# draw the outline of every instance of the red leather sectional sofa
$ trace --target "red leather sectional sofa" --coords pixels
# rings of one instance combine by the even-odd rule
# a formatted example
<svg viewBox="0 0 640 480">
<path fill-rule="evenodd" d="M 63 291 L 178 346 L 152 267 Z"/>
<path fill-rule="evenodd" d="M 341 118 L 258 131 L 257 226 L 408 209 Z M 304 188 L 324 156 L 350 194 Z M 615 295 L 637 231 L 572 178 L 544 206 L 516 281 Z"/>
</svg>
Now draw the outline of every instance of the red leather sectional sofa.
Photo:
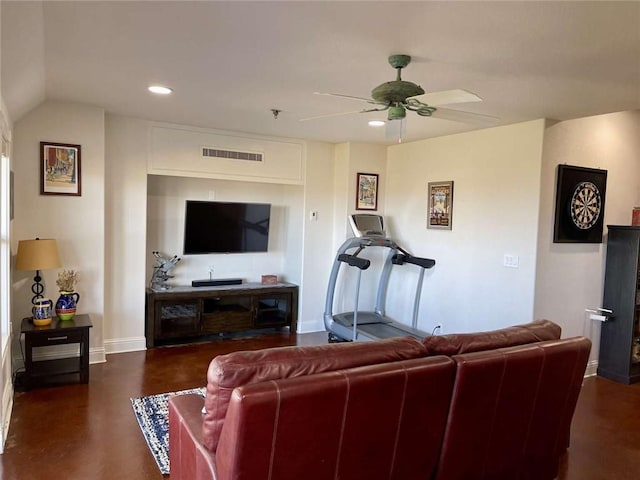
<svg viewBox="0 0 640 480">
<path fill-rule="evenodd" d="M 489 332 L 429 337 L 422 342 L 408 337 L 369 342 L 276 348 L 217 356 L 209 366 L 206 398 L 190 395 L 172 397 L 169 403 L 171 480 L 355 480 L 552 479 L 557 476 L 559 459 L 569 445 L 569 432 L 591 346 L 587 338 L 560 339 L 560 326 L 545 320 Z"/>
</svg>

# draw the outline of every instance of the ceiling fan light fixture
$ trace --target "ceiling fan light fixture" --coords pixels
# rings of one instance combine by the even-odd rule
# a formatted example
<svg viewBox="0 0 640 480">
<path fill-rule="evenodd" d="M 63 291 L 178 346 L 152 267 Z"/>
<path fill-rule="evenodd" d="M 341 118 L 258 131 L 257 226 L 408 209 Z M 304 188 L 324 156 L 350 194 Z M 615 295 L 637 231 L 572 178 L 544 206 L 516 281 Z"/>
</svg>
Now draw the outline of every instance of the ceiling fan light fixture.
<svg viewBox="0 0 640 480">
<path fill-rule="evenodd" d="M 161 95 L 168 95 L 172 93 L 173 93 L 173 89 L 172 89 L 168 87 L 157 85 L 152 85 L 148 87 L 148 90 L 153 93 Z"/>
<path fill-rule="evenodd" d="M 393 105 L 389 107 L 388 112 L 388 120 L 397 120 L 402 119 L 406 117 L 406 109 L 401 105 Z"/>
<path fill-rule="evenodd" d="M 368 125 L 372 127 L 380 127 L 385 125 L 386 123 L 385 121 L 379 120 L 372 120 L 368 122 Z"/>
</svg>

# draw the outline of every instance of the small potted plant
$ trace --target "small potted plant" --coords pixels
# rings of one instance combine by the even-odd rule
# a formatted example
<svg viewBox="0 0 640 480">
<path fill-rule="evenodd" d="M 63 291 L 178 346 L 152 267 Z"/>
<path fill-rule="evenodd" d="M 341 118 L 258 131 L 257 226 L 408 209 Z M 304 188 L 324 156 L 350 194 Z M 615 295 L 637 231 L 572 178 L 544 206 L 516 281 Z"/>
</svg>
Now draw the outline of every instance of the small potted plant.
<svg viewBox="0 0 640 480">
<path fill-rule="evenodd" d="M 76 312 L 76 307 L 79 300 L 79 294 L 74 290 L 78 280 L 78 273 L 73 270 L 64 270 L 59 273 L 56 283 L 59 289 L 60 295 L 55 306 L 55 311 L 58 318 L 63 321 L 67 321 L 72 319 Z"/>
</svg>

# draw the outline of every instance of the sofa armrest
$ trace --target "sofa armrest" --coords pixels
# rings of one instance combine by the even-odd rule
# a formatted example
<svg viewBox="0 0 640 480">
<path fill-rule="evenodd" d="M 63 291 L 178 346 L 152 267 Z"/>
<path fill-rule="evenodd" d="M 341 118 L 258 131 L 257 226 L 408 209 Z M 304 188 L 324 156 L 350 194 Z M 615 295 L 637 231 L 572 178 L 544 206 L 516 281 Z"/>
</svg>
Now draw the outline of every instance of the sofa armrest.
<svg viewBox="0 0 640 480">
<path fill-rule="evenodd" d="M 171 472 L 171 480 L 217 480 L 218 476 L 216 472 L 214 454 L 207 450 L 202 443 L 202 428 L 203 418 L 202 411 L 204 400 L 203 396 L 192 394 L 172 396 L 169 400 L 169 456 Z"/>
</svg>

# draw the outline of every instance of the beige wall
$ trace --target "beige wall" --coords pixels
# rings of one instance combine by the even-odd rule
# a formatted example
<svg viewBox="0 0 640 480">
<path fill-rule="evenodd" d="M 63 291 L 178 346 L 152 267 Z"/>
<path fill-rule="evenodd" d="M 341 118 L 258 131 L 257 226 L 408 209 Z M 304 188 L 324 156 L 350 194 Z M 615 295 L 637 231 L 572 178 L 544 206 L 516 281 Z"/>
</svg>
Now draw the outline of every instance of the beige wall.
<svg viewBox="0 0 640 480">
<path fill-rule="evenodd" d="M 631 223 L 632 207 L 640 205 L 640 111 L 630 111 L 561 122 L 549 125 L 545 130 L 540 197 L 540 214 L 537 247 L 538 253 L 534 313 L 537 318 L 547 318 L 557 322 L 563 327 L 563 336 L 587 335 L 594 341 L 592 360 L 596 360 L 599 342 L 599 325 L 588 319 L 585 309 L 600 307 L 602 301 L 606 248 L 606 224 L 627 225 Z M 553 243 L 556 173 L 558 163 L 608 170 L 604 218 L 605 226 L 605 236 L 603 244 L 567 244 Z"/>
<path fill-rule="evenodd" d="M 333 212 L 336 187 L 334 183 L 334 171 L 336 167 L 334 161 L 334 146 L 329 144 L 317 142 L 309 142 L 307 146 L 307 179 L 304 194 L 304 247 L 302 251 L 302 276 L 300 296 L 299 300 L 302 306 L 301 310 L 303 318 L 299 319 L 302 323 L 301 327 L 302 331 L 319 331 L 324 329 L 322 315 L 324 308 L 325 293 L 331 265 L 331 259 L 335 251 L 331 241 L 333 230 L 334 216 Z M 318 211 L 317 220 L 311 220 L 312 211 Z"/>
<path fill-rule="evenodd" d="M 105 215 L 106 221 L 105 236 L 107 261 L 105 267 L 105 347 L 106 353 L 144 349 L 145 344 L 144 327 L 146 263 L 147 258 L 146 241 L 147 169 L 149 123 L 145 121 L 121 116 L 107 115 L 105 125 L 106 156 L 105 189 Z"/>
<path fill-rule="evenodd" d="M 386 175 L 386 200 L 384 210 L 389 219 L 389 234 L 415 255 L 436 259 L 437 264 L 425 276 L 418 326 L 430 333 L 437 324 L 442 324 L 442 333 L 484 330 L 530 321 L 533 317 L 533 299 L 542 142 L 544 122 L 539 120 L 524 123 L 420 141 L 390 147 Z M 428 181 L 454 181 L 452 230 L 426 229 Z M 391 282 L 387 312 L 392 318 L 411 320 L 417 273 L 403 267 L 400 273 L 404 281 Z M 519 268 L 506 268 L 503 263 L 505 253 L 519 256 Z"/>
<path fill-rule="evenodd" d="M 101 108 L 86 105 L 52 102 L 45 102 L 18 121 L 14 126 L 13 149 L 15 181 L 15 218 L 13 224 L 12 250 L 15 256 L 18 240 L 38 238 L 56 238 L 62 264 L 62 268 L 43 271 L 42 275 L 46 288 L 45 295 L 55 301 L 58 295 L 56 284 L 57 274 L 63 269 L 73 269 L 79 272 L 77 291 L 80 295 L 77 312 L 90 314 L 93 325 L 90 334 L 90 353 L 92 362 L 104 359 L 103 334 L 105 276 L 105 190 L 104 185 L 105 163 L 104 112 Z M 81 196 L 40 195 L 40 141 L 81 144 Z M 19 331 L 20 319 L 31 314 L 31 288 L 34 272 L 14 271 L 12 317 L 15 331 Z"/>
</svg>

